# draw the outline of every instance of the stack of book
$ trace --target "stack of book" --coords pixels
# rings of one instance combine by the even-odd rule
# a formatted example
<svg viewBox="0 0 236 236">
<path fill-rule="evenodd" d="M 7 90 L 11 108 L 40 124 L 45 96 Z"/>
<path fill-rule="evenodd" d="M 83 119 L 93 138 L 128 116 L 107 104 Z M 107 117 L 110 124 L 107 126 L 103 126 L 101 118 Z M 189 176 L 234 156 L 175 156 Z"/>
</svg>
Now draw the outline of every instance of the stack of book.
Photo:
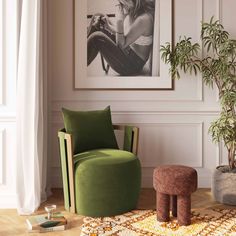
<svg viewBox="0 0 236 236">
<path fill-rule="evenodd" d="M 26 220 L 27 225 L 29 233 L 30 232 L 44 232 L 59 231 L 64 230 L 66 229 L 67 221 L 65 217 L 59 213 L 54 213 L 52 217 L 49 220 L 47 214 L 41 215 L 32 216 Z"/>
</svg>

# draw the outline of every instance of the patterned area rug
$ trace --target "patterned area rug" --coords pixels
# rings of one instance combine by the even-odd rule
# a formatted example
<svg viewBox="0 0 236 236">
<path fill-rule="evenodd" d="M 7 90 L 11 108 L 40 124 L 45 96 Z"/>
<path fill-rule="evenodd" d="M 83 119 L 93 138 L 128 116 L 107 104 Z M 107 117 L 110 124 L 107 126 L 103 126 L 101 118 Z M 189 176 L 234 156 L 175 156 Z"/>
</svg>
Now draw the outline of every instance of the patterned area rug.
<svg viewBox="0 0 236 236">
<path fill-rule="evenodd" d="M 171 221 L 167 223 L 163 223 L 156 221 L 156 212 L 153 210 L 136 210 L 125 214 L 112 217 L 97 218 L 85 217 L 82 229 L 81 236 L 164 236 L 162 235 L 174 236 L 236 236 L 236 209 L 204 209 L 197 211 L 192 211 L 191 225 L 187 226 L 179 226 L 176 218 L 172 218 Z"/>
</svg>

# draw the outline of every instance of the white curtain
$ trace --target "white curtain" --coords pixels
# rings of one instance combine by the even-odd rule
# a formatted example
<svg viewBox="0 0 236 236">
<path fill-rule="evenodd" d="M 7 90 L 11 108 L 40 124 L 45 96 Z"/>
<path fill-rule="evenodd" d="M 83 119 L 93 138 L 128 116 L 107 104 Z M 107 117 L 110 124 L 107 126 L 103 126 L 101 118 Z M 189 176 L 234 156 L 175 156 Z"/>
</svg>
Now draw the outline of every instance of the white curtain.
<svg viewBox="0 0 236 236">
<path fill-rule="evenodd" d="M 16 172 L 17 209 L 19 214 L 31 214 L 39 207 L 40 203 L 46 199 L 46 182 L 47 164 L 45 152 L 46 136 L 45 130 L 46 124 L 46 117 L 44 103 L 45 92 L 43 89 L 44 85 L 43 60 L 43 30 L 42 26 L 43 19 L 42 14 L 43 0 L 18 0 L 19 6 L 18 4 L 20 14 L 19 19 L 19 46 L 18 63 L 17 86 L 17 155 Z"/>
</svg>

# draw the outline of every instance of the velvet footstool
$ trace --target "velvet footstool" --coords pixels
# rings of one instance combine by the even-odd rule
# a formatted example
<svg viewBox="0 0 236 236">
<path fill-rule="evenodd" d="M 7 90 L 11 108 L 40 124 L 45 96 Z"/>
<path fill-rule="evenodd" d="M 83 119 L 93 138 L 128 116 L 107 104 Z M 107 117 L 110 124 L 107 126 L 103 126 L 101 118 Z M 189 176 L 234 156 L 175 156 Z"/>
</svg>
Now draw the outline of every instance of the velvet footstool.
<svg viewBox="0 0 236 236">
<path fill-rule="evenodd" d="M 190 167 L 178 165 L 166 165 L 155 168 L 153 175 L 153 185 L 156 192 L 157 221 L 166 222 L 170 219 L 169 213 L 171 207 L 172 214 L 175 218 L 177 216 L 178 221 L 179 225 L 187 225 L 191 224 L 191 195 L 197 188 L 197 174 L 196 170 Z"/>
</svg>

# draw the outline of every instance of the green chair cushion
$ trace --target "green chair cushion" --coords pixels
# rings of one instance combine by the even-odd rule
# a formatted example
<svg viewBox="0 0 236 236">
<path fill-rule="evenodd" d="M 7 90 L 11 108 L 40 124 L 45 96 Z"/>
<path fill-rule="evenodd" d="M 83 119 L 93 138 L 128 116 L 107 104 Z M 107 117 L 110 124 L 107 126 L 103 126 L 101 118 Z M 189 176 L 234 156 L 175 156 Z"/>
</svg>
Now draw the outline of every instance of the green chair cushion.
<svg viewBox="0 0 236 236">
<path fill-rule="evenodd" d="M 139 159 L 132 153 L 126 151 L 113 149 L 99 149 L 78 154 L 74 156 L 75 166 L 75 182 L 76 210 L 78 214 L 96 217 L 118 215 L 136 208 L 140 190 L 141 180 L 141 172 Z"/>
<path fill-rule="evenodd" d="M 110 108 L 109 106 L 103 110 L 87 111 L 73 111 L 63 108 L 62 109 L 65 128 L 67 133 L 71 133 L 73 138 L 73 152 L 74 154 L 83 152 L 89 150 L 101 148 L 109 148 L 118 149 L 118 147 L 112 124 Z"/>
</svg>

